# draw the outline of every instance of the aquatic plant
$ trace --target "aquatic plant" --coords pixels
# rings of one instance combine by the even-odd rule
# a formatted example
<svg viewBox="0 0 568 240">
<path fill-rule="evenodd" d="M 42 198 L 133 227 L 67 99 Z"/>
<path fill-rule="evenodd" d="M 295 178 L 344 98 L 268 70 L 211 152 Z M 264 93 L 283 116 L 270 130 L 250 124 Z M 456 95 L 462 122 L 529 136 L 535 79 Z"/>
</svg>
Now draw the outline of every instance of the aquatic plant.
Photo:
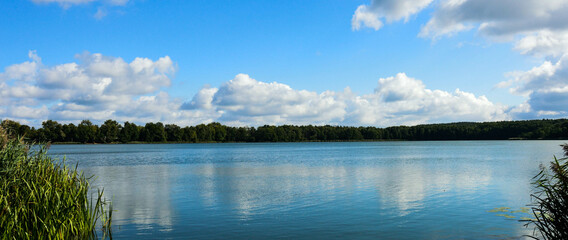
<svg viewBox="0 0 568 240">
<path fill-rule="evenodd" d="M 536 233 L 540 234 L 535 238 L 541 237 L 544 239 L 568 239 L 568 157 L 558 159 L 554 156 L 554 161 L 551 162 L 549 169 L 541 165 L 541 170 L 534 178 L 533 184 L 536 190 L 531 196 L 534 202 L 531 205 L 534 218 L 525 220 L 527 222 L 527 226 L 534 225 Z M 566 157 L 568 155 L 568 144 L 562 145 Z"/>
<path fill-rule="evenodd" d="M 75 168 L 70 168 L 64 164 L 64 160 L 60 161 L 55 161 L 46 154 L 47 146 L 40 146 L 32 147 L 23 143 L 22 138 L 14 138 L 8 137 L 5 131 L 0 127 L 0 239 L 94 239 L 100 237 L 104 238 L 111 237 L 112 206 L 107 211 L 102 191 L 98 191 L 95 196 L 89 196 L 89 178 Z"/>
</svg>

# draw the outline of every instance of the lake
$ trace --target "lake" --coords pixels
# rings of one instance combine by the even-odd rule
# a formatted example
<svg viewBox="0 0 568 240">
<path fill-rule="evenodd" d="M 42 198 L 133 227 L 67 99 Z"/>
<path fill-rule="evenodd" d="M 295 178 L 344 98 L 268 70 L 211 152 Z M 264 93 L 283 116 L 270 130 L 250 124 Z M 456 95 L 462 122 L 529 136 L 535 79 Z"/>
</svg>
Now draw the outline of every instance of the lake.
<svg viewBox="0 0 568 240">
<path fill-rule="evenodd" d="M 97 175 L 93 185 L 104 188 L 104 195 L 113 202 L 113 236 L 117 239 L 372 239 L 517 239 L 532 232 L 517 221 L 524 213 L 510 213 L 516 218 L 508 218 L 490 210 L 501 207 L 520 208 L 531 202 L 531 178 L 539 172 L 539 164 L 553 161 L 553 155 L 562 156 L 561 141 L 438 141 L 420 142 L 406 141 L 400 142 L 263 143 L 175 144 L 91 145 L 53 145 L 48 153 L 59 158 L 65 154 L 69 165 L 77 164 L 88 175 Z"/>
</svg>

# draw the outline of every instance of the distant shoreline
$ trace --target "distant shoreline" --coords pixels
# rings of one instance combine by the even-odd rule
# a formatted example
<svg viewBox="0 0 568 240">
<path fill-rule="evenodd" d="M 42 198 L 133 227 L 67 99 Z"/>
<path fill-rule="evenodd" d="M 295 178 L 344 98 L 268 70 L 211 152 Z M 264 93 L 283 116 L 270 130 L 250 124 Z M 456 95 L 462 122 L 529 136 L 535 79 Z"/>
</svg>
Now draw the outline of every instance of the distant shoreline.
<svg viewBox="0 0 568 240">
<path fill-rule="evenodd" d="M 568 119 L 553 119 L 531 120 L 488 122 L 464 122 L 385 127 L 362 126 L 300 125 L 282 125 L 278 126 L 270 125 L 255 127 L 236 127 L 226 126 L 216 122 L 182 127 L 173 124 L 153 123 L 147 123 L 143 126 L 127 122 L 122 123 L 109 119 L 99 126 L 88 120 L 84 120 L 79 124 L 61 124 L 56 121 L 50 120 L 44 121 L 41 128 L 36 129 L 10 120 L 3 120 L 1 126 L 13 135 L 18 136 L 23 136 L 26 142 L 62 144 L 108 144 L 127 143 L 131 144 L 150 143 L 216 143 L 235 142 L 239 143 L 252 142 L 364 142 L 387 141 L 425 141 L 470 140 L 568 140 Z"/>
<path fill-rule="evenodd" d="M 54 142 L 49 144 L 56 145 L 127 145 L 150 144 L 214 144 L 237 143 L 332 143 L 365 142 L 433 142 L 456 141 L 560 141 L 564 140 L 568 141 L 568 139 L 528 139 L 512 138 L 510 139 L 478 139 L 474 140 L 468 139 L 441 140 L 405 140 L 401 139 L 397 140 L 393 139 L 385 140 L 353 140 L 343 141 L 339 140 L 325 141 L 308 141 L 286 142 L 225 142 L 130 142 L 124 143 L 120 142 L 102 143 L 91 143 L 69 142 Z"/>
</svg>

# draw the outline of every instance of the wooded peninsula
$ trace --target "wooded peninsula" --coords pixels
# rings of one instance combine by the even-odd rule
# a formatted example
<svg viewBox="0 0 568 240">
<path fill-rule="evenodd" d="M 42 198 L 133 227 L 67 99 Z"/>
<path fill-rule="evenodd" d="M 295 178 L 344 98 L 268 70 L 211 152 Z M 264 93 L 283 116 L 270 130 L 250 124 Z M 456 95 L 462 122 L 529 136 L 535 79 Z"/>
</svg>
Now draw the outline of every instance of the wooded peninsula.
<svg viewBox="0 0 568 240">
<path fill-rule="evenodd" d="M 560 139 L 568 139 L 568 119 L 553 119 L 487 122 L 464 122 L 437 124 L 428 124 L 412 126 L 398 126 L 382 128 L 372 127 L 334 126 L 329 125 L 317 126 L 310 125 L 304 126 L 284 125 L 278 126 L 266 125 L 258 127 L 236 127 L 226 126 L 216 122 L 191 126 L 181 127 L 174 124 L 152 123 L 147 123 L 143 126 L 128 122 L 121 124 L 114 120 L 109 119 L 99 126 L 94 124 L 89 120 L 83 120 L 77 125 L 72 123 L 62 124 L 52 120 L 43 121 L 41 128 L 37 129 L 11 120 L 1 120 L 1 126 L 14 136 L 23 136 L 26 141 L 44 143 L 48 142 L 57 143 L 193 143 L 216 142 L 293 142 L 316 141 L 374 141 L 407 140 L 465 140 Z"/>
</svg>

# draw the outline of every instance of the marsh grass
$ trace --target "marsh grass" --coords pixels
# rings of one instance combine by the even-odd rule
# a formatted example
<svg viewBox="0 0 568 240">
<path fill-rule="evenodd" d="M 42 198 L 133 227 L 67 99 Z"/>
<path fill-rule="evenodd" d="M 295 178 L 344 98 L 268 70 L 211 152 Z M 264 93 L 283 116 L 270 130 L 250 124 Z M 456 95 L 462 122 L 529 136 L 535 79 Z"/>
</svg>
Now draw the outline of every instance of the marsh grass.
<svg viewBox="0 0 568 240">
<path fill-rule="evenodd" d="M 45 146 L 31 148 L 22 142 L 22 138 L 7 138 L 5 133 L 0 127 L 0 225 L 1 239 L 81 239 L 112 238 L 111 231 L 112 207 L 107 205 L 100 190 L 91 197 L 89 193 L 89 178 L 85 177 L 83 173 L 77 170 L 77 166 L 70 168 L 64 164 L 64 160 L 56 161 L 46 155 L 47 147 Z"/>
<path fill-rule="evenodd" d="M 568 239 L 568 157 L 559 159 L 555 158 L 551 163 L 549 169 L 541 166 L 541 171 L 535 176 L 533 184 L 536 190 L 531 196 L 533 200 L 531 207 L 534 218 L 525 220 L 528 226 L 534 225 L 535 229 L 535 234 L 544 239 Z M 568 156 L 568 150 L 568 145 L 562 145 L 565 155 Z"/>
</svg>

